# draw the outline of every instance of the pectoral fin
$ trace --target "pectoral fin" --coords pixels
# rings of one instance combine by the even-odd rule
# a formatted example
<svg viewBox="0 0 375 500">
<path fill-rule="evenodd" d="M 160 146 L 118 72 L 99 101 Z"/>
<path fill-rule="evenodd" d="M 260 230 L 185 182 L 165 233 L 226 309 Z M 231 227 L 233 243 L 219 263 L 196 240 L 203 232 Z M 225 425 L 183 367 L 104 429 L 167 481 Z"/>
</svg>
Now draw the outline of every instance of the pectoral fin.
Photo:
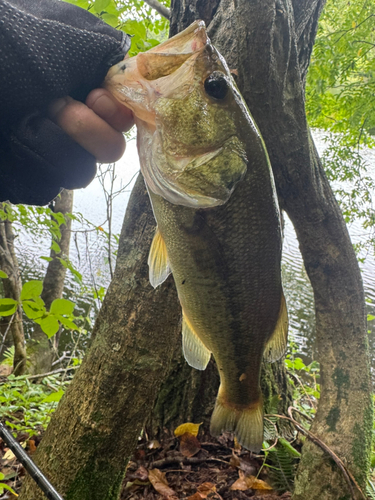
<svg viewBox="0 0 375 500">
<path fill-rule="evenodd" d="M 205 369 L 210 359 L 211 353 L 205 346 L 194 331 L 189 321 L 183 312 L 182 329 L 183 351 L 185 359 L 189 365 L 196 369 L 201 370 Z"/>
<path fill-rule="evenodd" d="M 288 326 L 288 317 L 286 303 L 284 295 L 282 293 L 281 303 L 277 323 L 274 331 L 271 337 L 266 346 L 264 353 L 264 357 L 265 361 L 269 362 L 273 362 L 279 359 L 285 352 L 287 346 Z"/>
<path fill-rule="evenodd" d="M 151 285 L 155 288 L 157 287 L 165 281 L 171 272 L 171 270 L 169 266 L 168 257 L 166 246 L 158 228 L 157 228 L 152 242 L 150 250 L 148 259 L 149 271 L 149 278 Z"/>
</svg>

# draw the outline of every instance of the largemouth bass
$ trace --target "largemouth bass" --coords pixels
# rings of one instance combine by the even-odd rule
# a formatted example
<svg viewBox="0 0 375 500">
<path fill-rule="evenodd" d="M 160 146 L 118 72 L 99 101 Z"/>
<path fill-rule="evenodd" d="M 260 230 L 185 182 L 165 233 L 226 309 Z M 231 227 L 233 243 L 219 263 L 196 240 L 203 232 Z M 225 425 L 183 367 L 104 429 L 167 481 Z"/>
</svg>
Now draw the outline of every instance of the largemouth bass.
<svg viewBox="0 0 375 500">
<path fill-rule="evenodd" d="M 143 54 L 141 64 L 149 68 L 149 73 L 163 80 L 163 85 L 157 86 L 154 80 L 154 88 L 159 88 L 161 95 L 152 100 L 132 103 L 129 96 L 139 95 L 134 82 L 139 78 L 138 65 L 127 63 L 123 75 L 123 85 L 126 89 L 122 94 L 119 76 L 115 76 L 115 86 L 107 80 L 107 87 L 138 114 L 138 141 L 141 163 L 158 227 L 150 250 L 149 263 L 151 284 L 156 288 L 172 271 L 183 313 L 182 334 L 184 355 L 190 365 L 201 370 L 205 369 L 212 353 L 219 371 L 221 384 L 211 422 L 211 434 L 218 435 L 225 430 L 234 432 L 240 444 L 256 453 L 261 449 L 263 438 L 263 406 L 260 385 L 260 374 L 262 358 L 272 361 L 284 354 L 287 338 L 287 314 L 281 281 L 281 235 L 280 216 L 273 178 L 266 150 L 259 132 L 231 77 L 225 62 L 207 38 L 202 23 L 198 22 L 166 43 L 167 52 L 159 45 L 156 59 L 146 59 L 148 53 Z M 187 66 L 187 98 L 167 97 L 172 103 L 157 104 L 169 91 L 166 82 L 169 77 L 174 85 L 176 74 L 188 60 L 184 51 L 194 55 L 193 67 Z M 159 155 L 160 177 L 158 186 L 150 171 L 154 154 Z M 178 176 L 169 173 L 174 160 L 178 168 L 183 164 L 189 167 Z M 167 57 L 168 76 L 159 76 L 163 71 L 163 57 Z M 184 60 L 180 66 L 173 61 L 173 55 Z M 147 88 L 143 77 L 139 83 L 141 89 Z M 177 75 L 183 88 L 183 75 Z M 190 79 L 191 71 L 195 75 L 191 84 Z M 172 145 L 174 132 L 177 145 Z M 234 192 L 234 177 L 238 183 Z M 170 129 L 167 121 L 175 124 Z M 158 143 L 153 143 L 156 133 Z"/>
<path fill-rule="evenodd" d="M 138 147 L 142 172 L 148 186 L 153 192 L 162 196 L 170 202 L 196 208 L 205 208 L 225 203 L 246 171 L 247 161 L 244 142 L 240 138 L 241 121 L 237 119 L 242 105 L 233 89 L 230 72 L 224 60 L 209 42 L 203 22 L 196 22 L 186 30 L 151 50 L 124 61 L 111 68 L 106 78 L 105 87 L 134 112 L 138 133 Z"/>
</svg>

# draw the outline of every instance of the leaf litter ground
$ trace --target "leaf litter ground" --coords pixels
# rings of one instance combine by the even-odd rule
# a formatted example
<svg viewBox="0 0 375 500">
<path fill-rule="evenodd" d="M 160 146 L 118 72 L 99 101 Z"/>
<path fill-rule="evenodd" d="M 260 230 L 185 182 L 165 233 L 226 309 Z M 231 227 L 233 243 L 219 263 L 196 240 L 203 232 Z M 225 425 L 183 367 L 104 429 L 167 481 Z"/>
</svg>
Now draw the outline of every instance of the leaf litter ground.
<svg viewBox="0 0 375 500">
<path fill-rule="evenodd" d="M 120 498 L 124 500 L 200 500 L 204 499 L 221 500 L 243 500 L 251 498 L 253 500 L 290 500 L 291 496 L 289 492 L 279 493 L 273 490 L 271 481 L 268 475 L 267 467 L 262 467 L 264 456 L 257 456 L 246 451 L 233 442 L 230 435 L 224 435 L 216 441 L 208 435 L 198 436 L 199 424 L 185 424 L 176 429 L 175 436 L 166 431 L 161 441 L 146 439 L 144 435 L 130 461 L 124 480 Z M 26 473 L 23 467 L 0 438 L 0 470 L 4 475 L 2 481 L 19 493 Z M 21 433 L 16 437 L 31 457 L 41 439 L 40 433 L 31 437 L 26 433 Z M 0 495 L 0 500 L 15 499 L 14 495 L 5 490 Z"/>
<path fill-rule="evenodd" d="M 212 499 L 223 500 L 242 500 L 251 498 L 253 500 L 289 500 L 291 496 L 290 492 L 280 493 L 273 490 L 266 467 L 261 468 L 265 457 L 251 454 L 232 442 L 230 435 L 224 435 L 216 441 L 207 435 L 197 438 L 199 426 L 195 429 L 185 427 L 193 424 L 185 424 L 177 428 L 173 437 L 166 431 L 162 441 L 142 439 L 129 463 L 121 494 L 121 500 L 177 500 L 181 499 L 192 500 Z"/>
</svg>

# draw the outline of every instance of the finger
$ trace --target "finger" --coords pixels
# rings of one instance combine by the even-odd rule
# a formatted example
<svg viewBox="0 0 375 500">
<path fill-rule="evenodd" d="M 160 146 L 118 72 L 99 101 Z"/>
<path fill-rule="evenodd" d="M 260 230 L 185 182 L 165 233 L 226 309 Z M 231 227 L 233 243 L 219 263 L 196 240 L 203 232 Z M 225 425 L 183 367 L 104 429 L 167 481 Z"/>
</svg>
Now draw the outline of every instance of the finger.
<svg viewBox="0 0 375 500">
<path fill-rule="evenodd" d="M 98 88 L 93 90 L 88 96 L 86 100 L 86 105 L 94 111 L 99 116 L 111 125 L 116 130 L 124 132 L 128 131 L 134 124 L 134 118 L 131 110 L 117 101 L 107 90 Z"/>
<path fill-rule="evenodd" d="M 92 110 L 84 104 L 67 97 L 56 101 L 50 106 L 49 113 L 50 118 L 66 132 L 71 137 L 79 144 L 93 155 L 100 163 L 110 163 L 118 160 L 123 155 L 125 148 L 125 140 L 121 132 L 117 131 L 112 127 Z"/>
</svg>

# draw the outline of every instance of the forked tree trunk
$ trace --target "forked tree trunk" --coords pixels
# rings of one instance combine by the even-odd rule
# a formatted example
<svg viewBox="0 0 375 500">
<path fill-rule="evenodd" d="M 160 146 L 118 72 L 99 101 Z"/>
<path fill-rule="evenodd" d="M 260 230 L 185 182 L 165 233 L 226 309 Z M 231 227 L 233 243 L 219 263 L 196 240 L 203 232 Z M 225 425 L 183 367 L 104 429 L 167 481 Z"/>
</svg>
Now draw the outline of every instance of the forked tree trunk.
<svg viewBox="0 0 375 500">
<path fill-rule="evenodd" d="M 65 259 L 69 257 L 69 251 L 71 236 L 71 219 L 66 216 L 66 223 L 60 226 L 61 238 L 58 243 L 61 251 L 57 254 L 52 248 L 49 256 L 53 259 L 48 264 L 46 272 L 43 281 L 43 290 L 41 296 L 45 303 L 47 311 L 54 300 L 62 297 L 66 274 L 66 267 L 62 265 L 58 257 Z M 27 365 L 28 369 L 28 373 L 35 374 L 44 373 L 50 371 L 53 358 L 58 348 L 59 332 L 50 340 L 38 324 L 34 323 L 34 326 L 30 342 L 27 348 L 28 360 Z M 55 214 L 59 212 L 65 215 L 72 212 L 73 206 L 73 191 L 69 190 L 63 190 L 55 200 L 54 207 Z"/>
<path fill-rule="evenodd" d="M 269 151 L 281 203 L 295 225 L 306 267 L 314 289 L 317 321 L 317 331 L 322 375 L 321 386 L 322 396 L 313 429 L 346 463 L 363 486 L 366 473 L 371 434 L 372 416 L 362 284 L 354 253 L 342 218 L 311 141 L 304 112 L 304 80 L 323 0 L 207 0 L 173 0 L 172 5 L 172 32 L 195 19 L 215 15 L 209 32 L 233 70 L 237 68 L 239 85 L 260 128 Z M 123 228 L 115 275 L 96 323 L 94 341 L 89 353 L 62 401 L 37 452 L 37 462 L 67 500 L 116 500 L 127 459 L 133 449 L 140 431 L 150 413 L 161 383 L 169 372 L 169 362 L 180 343 L 179 309 L 174 288 L 170 279 L 155 291 L 149 286 L 146 260 L 154 226 L 153 217 L 142 181 L 138 180 L 130 201 Z M 298 500 L 336 500 L 349 498 L 348 491 L 340 473 L 314 445 L 306 443 L 294 497 Z M 44 498 L 35 485 L 27 478 L 20 500 L 32 500 Z"/>
</svg>

